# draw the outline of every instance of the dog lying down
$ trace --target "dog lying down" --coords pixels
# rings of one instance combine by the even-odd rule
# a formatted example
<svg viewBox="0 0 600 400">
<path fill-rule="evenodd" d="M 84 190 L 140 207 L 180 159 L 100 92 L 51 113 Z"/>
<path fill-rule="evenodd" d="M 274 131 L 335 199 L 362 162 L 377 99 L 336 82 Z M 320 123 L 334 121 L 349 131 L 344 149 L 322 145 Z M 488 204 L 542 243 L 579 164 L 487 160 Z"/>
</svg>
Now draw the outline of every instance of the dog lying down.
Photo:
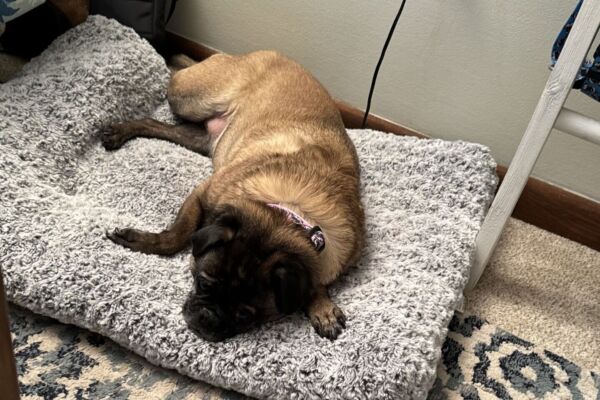
<svg viewBox="0 0 600 400">
<path fill-rule="evenodd" d="M 263 322 L 301 310 L 305 311 L 318 334 L 334 340 L 344 329 L 346 317 L 342 311 L 328 296 L 327 287 L 350 265 L 357 261 L 363 244 L 364 214 L 359 195 L 359 166 L 356 151 L 346 132 L 337 108 L 326 90 L 300 65 L 275 52 L 260 51 L 241 56 L 215 55 L 198 64 L 184 56 L 175 57 L 176 67 L 182 68 L 173 74 L 168 89 L 168 100 L 173 112 L 186 122 L 178 125 L 170 125 L 151 119 L 136 120 L 115 125 L 102 139 L 106 150 L 116 150 L 133 137 L 147 137 L 169 140 L 212 159 L 214 174 L 194 189 L 184 202 L 171 226 L 158 234 L 131 228 L 117 229 L 107 234 L 112 241 L 135 251 L 169 256 L 192 245 L 191 271 L 195 283 L 183 307 L 183 315 L 189 327 L 204 339 L 219 341 L 245 331 Z"/>
</svg>

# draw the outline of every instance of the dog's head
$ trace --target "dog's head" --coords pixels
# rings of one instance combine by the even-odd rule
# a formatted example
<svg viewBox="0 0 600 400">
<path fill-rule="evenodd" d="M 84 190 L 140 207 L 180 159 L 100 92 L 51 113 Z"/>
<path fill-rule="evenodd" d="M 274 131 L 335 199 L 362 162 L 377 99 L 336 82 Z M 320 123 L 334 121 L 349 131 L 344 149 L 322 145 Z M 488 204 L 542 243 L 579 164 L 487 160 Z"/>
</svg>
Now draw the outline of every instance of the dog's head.
<svg viewBox="0 0 600 400">
<path fill-rule="evenodd" d="M 183 314 L 188 326 L 204 339 L 218 341 L 248 330 L 261 323 L 301 309 L 308 301 L 312 293 L 311 268 L 315 263 L 317 254 L 305 232 L 289 224 L 283 216 L 263 205 L 248 202 L 242 205 L 228 206 L 207 216 L 205 225 L 192 237 L 193 254 L 191 269 L 194 280 L 194 286 L 183 308 Z"/>
</svg>

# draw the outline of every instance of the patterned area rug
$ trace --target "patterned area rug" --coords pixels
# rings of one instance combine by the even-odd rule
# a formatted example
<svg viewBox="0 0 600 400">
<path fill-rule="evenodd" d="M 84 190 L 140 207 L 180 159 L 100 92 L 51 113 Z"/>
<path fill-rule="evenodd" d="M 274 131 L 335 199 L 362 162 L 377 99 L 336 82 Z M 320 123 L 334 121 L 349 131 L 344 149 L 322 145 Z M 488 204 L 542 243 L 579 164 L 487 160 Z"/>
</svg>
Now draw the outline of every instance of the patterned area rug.
<svg viewBox="0 0 600 400">
<path fill-rule="evenodd" d="M 188 399 L 239 400 L 247 398 L 237 393 L 222 390 L 155 366 L 100 335 L 38 315 L 12 306 L 10 317 L 23 399 L 174 399 Z M 443 356 L 437 370 L 438 377 L 429 395 L 429 400 L 462 399 L 530 399 L 535 398 L 600 399 L 600 375 L 585 369 L 562 357 L 502 330 L 474 316 L 464 316 L 457 313 L 450 324 L 448 336 L 443 347 Z"/>
<path fill-rule="evenodd" d="M 465 316 L 457 313 L 453 318 L 449 327 L 449 332 L 442 350 L 443 356 L 437 369 L 437 378 L 428 400 L 462 399 L 468 400 L 485 399 L 600 399 L 600 375 L 579 366 L 565 358 L 516 336 L 472 315 Z"/>
</svg>

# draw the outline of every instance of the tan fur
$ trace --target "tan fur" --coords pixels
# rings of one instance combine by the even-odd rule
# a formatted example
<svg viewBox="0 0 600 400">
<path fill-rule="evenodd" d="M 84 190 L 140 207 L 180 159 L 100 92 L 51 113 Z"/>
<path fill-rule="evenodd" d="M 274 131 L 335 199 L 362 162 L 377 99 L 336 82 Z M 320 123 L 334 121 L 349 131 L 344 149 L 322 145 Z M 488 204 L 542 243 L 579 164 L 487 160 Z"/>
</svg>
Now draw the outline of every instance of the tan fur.
<svg viewBox="0 0 600 400">
<path fill-rule="evenodd" d="M 356 260 L 363 242 L 363 210 L 359 198 L 359 167 L 354 147 L 347 136 L 339 113 L 332 99 L 321 85 L 298 64 L 275 52 L 261 51 L 238 57 L 223 55 L 216 55 L 199 64 L 184 69 L 174 75 L 169 88 L 169 99 L 174 112 L 187 119 L 204 120 L 213 116 L 216 110 L 227 118 L 228 125 L 212 154 L 215 172 L 201 195 L 203 207 L 211 208 L 214 204 L 246 198 L 266 203 L 274 202 L 284 204 L 324 230 L 327 245 L 318 260 L 319 265 L 313 271 L 314 283 L 325 285 L 331 283 L 348 265 Z M 273 156 L 287 154 L 283 161 Z"/>
<path fill-rule="evenodd" d="M 363 245 L 364 213 L 359 196 L 359 171 L 358 158 L 333 100 L 322 86 L 298 64 L 275 52 L 263 51 L 240 56 L 216 55 L 196 65 L 187 57 L 176 57 L 167 96 L 172 110 L 186 121 L 176 126 L 148 119 L 118 124 L 102 138 L 105 149 L 114 150 L 131 138 L 142 136 L 169 140 L 213 158 L 214 174 L 198 186 L 185 201 L 172 225 L 161 233 L 152 233 L 130 228 L 118 229 L 107 235 L 115 242 L 137 251 L 166 255 L 176 253 L 189 245 L 194 233 L 211 222 L 207 221 L 229 206 L 244 214 L 244 225 L 265 244 L 272 253 L 251 271 L 264 288 L 273 283 L 272 271 L 281 272 L 275 265 L 302 258 L 302 268 L 293 267 L 307 276 L 311 286 L 305 290 L 298 283 L 296 287 L 302 298 L 297 306 L 304 308 L 318 333 L 331 339 L 336 338 L 345 326 L 345 315 L 328 297 L 327 288 L 346 268 L 357 260 Z M 280 211 L 266 206 L 270 203 L 280 204 L 299 214 L 311 224 L 320 226 L 325 235 L 325 249 L 319 253 L 310 241 L 307 232 L 291 223 Z M 208 280 L 226 269 L 232 258 L 217 251 L 204 255 L 192 262 L 192 275 Z M 197 313 L 193 295 L 183 307 L 192 327 L 211 338 L 215 332 L 206 332 L 206 321 L 196 322 Z M 262 294 L 261 314 L 276 317 L 275 285 Z M 245 275 L 243 259 L 259 249 L 248 249 L 232 238 L 233 244 L 244 250 L 232 256 L 239 270 Z M 285 292 L 293 295 L 294 290 L 286 286 Z"/>
</svg>

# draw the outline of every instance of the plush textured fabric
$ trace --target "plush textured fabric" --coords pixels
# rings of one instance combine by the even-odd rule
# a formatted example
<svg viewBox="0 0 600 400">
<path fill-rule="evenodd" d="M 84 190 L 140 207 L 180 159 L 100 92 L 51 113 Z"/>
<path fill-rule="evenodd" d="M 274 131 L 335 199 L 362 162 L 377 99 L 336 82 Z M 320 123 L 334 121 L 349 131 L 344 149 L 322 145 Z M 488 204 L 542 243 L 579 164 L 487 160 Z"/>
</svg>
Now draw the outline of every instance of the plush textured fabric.
<svg viewBox="0 0 600 400">
<path fill-rule="evenodd" d="M 179 311 L 192 283 L 188 268 L 188 251 L 170 258 L 135 253 L 114 244 L 104 237 L 105 229 L 130 226 L 157 231 L 166 227 L 191 189 L 212 171 L 209 160 L 175 145 L 159 140 L 135 139 L 116 152 L 107 152 L 99 145 L 99 132 L 111 122 L 149 114 L 161 104 L 155 116 L 168 120 L 173 119 L 164 100 L 169 71 L 150 46 L 129 29 L 102 17 L 93 17 L 57 40 L 47 51 L 27 65 L 20 76 L 0 88 L 0 208 L 0 259 L 10 300 L 33 311 L 101 333 L 159 365 L 172 368 L 194 378 L 260 398 L 413 398 L 425 398 L 435 378 L 435 371 L 447 327 L 467 279 L 474 239 L 496 184 L 495 165 L 487 149 L 481 145 L 401 137 L 369 131 L 350 131 L 360 157 L 367 222 L 367 246 L 361 261 L 332 287 L 332 296 L 348 316 L 347 330 L 334 342 L 319 337 L 302 314 L 293 315 L 221 343 L 208 343 L 196 337 L 186 326 Z"/>
<path fill-rule="evenodd" d="M 174 372 L 156 368 L 102 336 L 14 307 L 10 311 L 11 330 L 13 334 L 22 400 L 55 400 L 69 398 L 124 400 L 129 399 L 160 400 L 250 400 L 246 396 L 192 380 Z M 600 397 L 600 374 L 549 350 L 539 343 L 535 344 L 493 325 L 474 315 L 466 315 L 456 312 L 449 325 L 448 335 L 442 347 L 442 357 L 437 367 L 437 377 L 427 400 L 476 399 L 502 399 L 525 400 L 534 398 L 557 399 L 596 399 Z"/>
</svg>

